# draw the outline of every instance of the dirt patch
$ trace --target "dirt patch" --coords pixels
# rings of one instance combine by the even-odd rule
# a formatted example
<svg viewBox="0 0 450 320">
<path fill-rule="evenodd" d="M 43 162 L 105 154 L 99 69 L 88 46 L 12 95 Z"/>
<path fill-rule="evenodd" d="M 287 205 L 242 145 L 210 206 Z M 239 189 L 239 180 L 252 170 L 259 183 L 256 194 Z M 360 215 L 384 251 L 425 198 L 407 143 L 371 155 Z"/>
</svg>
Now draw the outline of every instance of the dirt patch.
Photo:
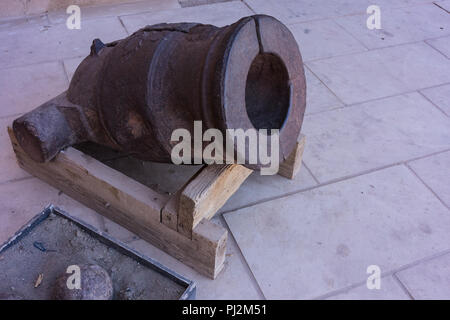
<svg viewBox="0 0 450 320">
<path fill-rule="evenodd" d="M 137 261 L 100 241 L 66 218 L 52 213 L 49 217 L 36 226 L 17 243 L 3 252 L 0 256 L 0 299 L 10 298 L 19 299 L 51 299 L 54 291 L 55 282 L 60 275 L 65 273 L 69 265 L 97 264 L 106 270 L 112 278 L 114 290 L 114 299 L 120 300 L 179 299 L 184 291 L 184 287 L 166 276 L 142 264 Z"/>
</svg>

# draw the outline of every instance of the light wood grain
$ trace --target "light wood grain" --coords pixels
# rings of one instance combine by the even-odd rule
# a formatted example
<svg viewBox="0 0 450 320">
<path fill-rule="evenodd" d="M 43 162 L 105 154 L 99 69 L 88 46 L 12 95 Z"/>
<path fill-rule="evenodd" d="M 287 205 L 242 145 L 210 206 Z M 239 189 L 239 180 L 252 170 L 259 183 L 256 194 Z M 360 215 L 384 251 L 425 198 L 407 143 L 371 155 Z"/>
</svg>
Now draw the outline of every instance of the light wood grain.
<svg viewBox="0 0 450 320">
<path fill-rule="evenodd" d="M 301 134 L 296 145 L 293 150 L 289 156 L 284 162 L 280 164 L 278 174 L 285 177 L 289 179 L 294 179 L 296 175 L 299 171 L 301 167 L 302 162 L 302 158 L 305 146 L 306 140 L 305 135 Z"/>
<path fill-rule="evenodd" d="M 177 231 L 178 213 L 179 200 L 181 192 L 181 190 L 180 190 L 170 197 L 170 198 L 166 204 L 163 208 L 161 212 L 161 222 L 172 230 Z"/>
<path fill-rule="evenodd" d="M 230 164 L 224 165 L 212 164 L 204 167 L 195 178 L 191 180 L 187 186 L 183 189 L 179 199 L 178 218 L 178 231 L 188 237 L 192 237 L 192 230 L 204 219 L 211 219 L 214 215 L 236 191 L 250 174 L 252 170 L 237 164 Z"/>
<path fill-rule="evenodd" d="M 71 147 L 59 153 L 55 159 L 46 163 L 38 163 L 30 159 L 20 147 L 15 138 L 12 129 L 8 127 L 10 137 L 19 165 L 25 170 L 46 182 L 87 206 L 128 229 L 147 241 L 203 274 L 213 279 L 218 275 L 224 264 L 227 235 L 227 231 L 222 227 L 204 219 L 193 229 L 191 239 L 161 223 L 161 210 L 170 200 L 168 196 L 160 194 L 89 156 Z"/>
</svg>

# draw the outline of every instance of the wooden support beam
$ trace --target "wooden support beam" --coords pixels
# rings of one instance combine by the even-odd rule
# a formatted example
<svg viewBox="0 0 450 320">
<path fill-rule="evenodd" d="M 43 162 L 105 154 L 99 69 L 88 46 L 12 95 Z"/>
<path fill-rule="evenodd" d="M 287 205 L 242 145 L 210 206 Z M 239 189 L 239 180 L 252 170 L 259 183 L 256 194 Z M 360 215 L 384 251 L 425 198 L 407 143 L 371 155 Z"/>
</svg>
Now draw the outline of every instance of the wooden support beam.
<svg viewBox="0 0 450 320">
<path fill-rule="evenodd" d="M 289 179 L 294 179 L 296 175 L 299 171 L 301 167 L 302 162 L 302 158 L 305 146 L 306 140 L 305 135 L 301 134 L 296 145 L 293 150 L 289 156 L 284 162 L 280 164 L 278 174 Z"/>
<path fill-rule="evenodd" d="M 7 127 L 10 137 L 20 167 L 106 217 L 125 227 L 135 234 L 203 274 L 214 279 L 223 267 L 225 259 L 227 232 L 224 228 L 204 219 L 199 222 L 192 230 L 190 238 L 161 223 L 161 213 L 166 204 L 170 202 L 169 198 L 143 185 L 87 155 L 71 147 L 61 152 L 52 160 L 46 163 L 38 163 L 29 158 L 18 144 L 11 128 Z"/>
<path fill-rule="evenodd" d="M 182 190 L 180 190 L 173 194 L 162 209 L 161 214 L 161 222 L 172 230 L 177 231 L 178 215 L 178 211 L 180 195 Z"/>
<path fill-rule="evenodd" d="M 252 170 L 237 164 L 228 164 L 224 165 L 212 164 L 204 167 L 195 178 L 190 181 L 180 194 L 178 212 L 178 232 L 179 232 L 190 238 L 193 236 L 192 231 L 202 219 L 210 219 L 225 203 L 240 186 L 250 174 Z"/>
</svg>

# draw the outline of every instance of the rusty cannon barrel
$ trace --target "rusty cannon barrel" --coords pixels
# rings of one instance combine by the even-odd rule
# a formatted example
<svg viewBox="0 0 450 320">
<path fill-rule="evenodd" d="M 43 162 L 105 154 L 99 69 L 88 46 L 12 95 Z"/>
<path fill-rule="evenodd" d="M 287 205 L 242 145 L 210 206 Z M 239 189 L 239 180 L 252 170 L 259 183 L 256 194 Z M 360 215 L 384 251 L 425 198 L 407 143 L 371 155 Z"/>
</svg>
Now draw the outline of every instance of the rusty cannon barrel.
<svg viewBox="0 0 450 320">
<path fill-rule="evenodd" d="M 13 130 L 20 145 L 34 161 L 43 162 L 50 160 L 63 148 L 83 142 L 89 141 L 131 154 L 140 159 L 159 162 L 171 162 L 171 151 L 174 145 L 171 136 L 174 129 L 183 128 L 193 133 L 194 121 L 202 121 L 203 129 L 216 128 L 224 132 L 228 129 L 279 129 L 279 156 L 280 162 L 289 155 L 295 144 L 301 128 L 305 107 L 306 87 L 301 55 L 293 35 L 282 23 L 270 16 L 257 15 L 243 18 L 233 24 L 221 28 L 195 23 L 159 24 L 145 27 L 124 39 L 105 44 L 97 39 L 93 41 L 91 52 L 78 67 L 70 83 L 68 90 L 14 121 Z M 260 163 L 249 166 L 258 170 Z"/>
</svg>

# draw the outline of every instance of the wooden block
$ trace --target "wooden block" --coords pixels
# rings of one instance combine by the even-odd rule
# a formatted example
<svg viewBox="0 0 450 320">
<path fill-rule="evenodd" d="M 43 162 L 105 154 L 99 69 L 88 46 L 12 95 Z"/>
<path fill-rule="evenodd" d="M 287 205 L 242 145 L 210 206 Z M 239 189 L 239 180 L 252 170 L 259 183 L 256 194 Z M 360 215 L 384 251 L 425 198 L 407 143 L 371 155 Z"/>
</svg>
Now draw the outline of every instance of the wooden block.
<svg viewBox="0 0 450 320">
<path fill-rule="evenodd" d="M 177 231 L 178 214 L 179 200 L 181 194 L 181 190 L 180 190 L 173 195 L 172 195 L 166 204 L 162 209 L 161 214 L 161 223 L 162 223 L 171 229 L 175 231 Z"/>
<path fill-rule="evenodd" d="M 123 226 L 147 241 L 203 274 L 214 279 L 224 266 L 227 232 L 224 228 L 204 219 L 193 229 L 191 239 L 183 235 L 161 223 L 161 210 L 170 199 L 166 196 L 158 193 L 87 155 L 75 149 L 70 147 L 60 152 L 56 158 L 46 163 L 38 163 L 29 158 L 18 144 L 11 128 L 7 127 L 10 137 L 19 165 L 31 174 L 41 179 L 92 209 Z"/>
<path fill-rule="evenodd" d="M 176 231 L 178 230 L 178 214 L 179 202 L 180 196 L 184 188 L 194 179 L 199 175 L 203 168 L 195 173 L 175 194 L 171 195 L 169 200 L 163 208 L 161 212 L 161 222 L 170 228 Z"/>
<path fill-rule="evenodd" d="M 214 164 L 204 167 L 195 178 L 191 180 L 187 186 L 183 190 L 180 196 L 178 212 L 178 231 L 188 237 L 192 237 L 192 231 L 202 219 L 210 219 L 223 206 L 230 196 L 234 193 L 250 174 L 253 171 L 241 165 L 235 164 L 220 165 Z"/>
<path fill-rule="evenodd" d="M 278 174 L 285 177 L 289 179 L 294 179 L 296 175 L 299 171 L 301 167 L 302 162 L 302 158 L 305 146 L 306 140 L 305 135 L 301 134 L 296 145 L 293 150 L 289 156 L 284 162 L 280 164 Z"/>
</svg>

